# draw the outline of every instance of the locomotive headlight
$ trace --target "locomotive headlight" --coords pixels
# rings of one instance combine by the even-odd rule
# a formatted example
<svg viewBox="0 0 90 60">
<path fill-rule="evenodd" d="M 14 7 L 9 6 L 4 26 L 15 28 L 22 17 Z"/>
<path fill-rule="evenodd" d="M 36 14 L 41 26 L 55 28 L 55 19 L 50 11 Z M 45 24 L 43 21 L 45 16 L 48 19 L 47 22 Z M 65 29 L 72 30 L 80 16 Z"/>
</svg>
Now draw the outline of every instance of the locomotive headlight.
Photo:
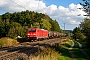
<svg viewBox="0 0 90 60">
<path fill-rule="evenodd" d="M 36 37 L 36 34 L 33 34 L 34 37 Z"/>
<path fill-rule="evenodd" d="M 28 35 L 30 35 L 29 33 Z"/>
<path fill-rule="evenodd" d="M 32 34 L 35 35 L 37 34 Z"/>
</svg>

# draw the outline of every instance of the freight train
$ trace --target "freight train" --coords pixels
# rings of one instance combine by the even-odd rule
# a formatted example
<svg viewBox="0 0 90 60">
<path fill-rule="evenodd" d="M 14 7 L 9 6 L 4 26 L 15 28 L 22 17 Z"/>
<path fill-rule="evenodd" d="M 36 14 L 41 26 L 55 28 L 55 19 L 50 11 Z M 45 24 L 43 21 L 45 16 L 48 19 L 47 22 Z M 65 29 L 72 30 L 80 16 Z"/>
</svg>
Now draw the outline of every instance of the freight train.
<svg viewBox="0 0 90 60">
<path fill-rule="evenodd" d="M 28 28 L 27 37 L 28 39 L 32 40 L 45 39 L 52 38 L 65 37 L 66 35 L 66 34 L 58 32 L 45 30 L 46 29 L 34 28 Z"/>
</svg>

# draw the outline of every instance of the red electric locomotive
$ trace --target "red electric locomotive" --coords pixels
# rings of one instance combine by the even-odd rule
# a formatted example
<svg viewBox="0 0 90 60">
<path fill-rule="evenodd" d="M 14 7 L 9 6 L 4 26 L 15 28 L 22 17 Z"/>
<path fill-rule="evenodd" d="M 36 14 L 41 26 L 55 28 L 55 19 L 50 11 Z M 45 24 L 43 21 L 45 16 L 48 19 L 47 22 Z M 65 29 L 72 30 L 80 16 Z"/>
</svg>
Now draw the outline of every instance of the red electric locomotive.
<svg viewBox="0 0 90 60">
<path fill-rule="evenodd" d="M 48 30 L 41 29 L 37 28 L 28 28 L 27 37 L 29 39 L 37 39 L 48 38 Z"/>
</svg>

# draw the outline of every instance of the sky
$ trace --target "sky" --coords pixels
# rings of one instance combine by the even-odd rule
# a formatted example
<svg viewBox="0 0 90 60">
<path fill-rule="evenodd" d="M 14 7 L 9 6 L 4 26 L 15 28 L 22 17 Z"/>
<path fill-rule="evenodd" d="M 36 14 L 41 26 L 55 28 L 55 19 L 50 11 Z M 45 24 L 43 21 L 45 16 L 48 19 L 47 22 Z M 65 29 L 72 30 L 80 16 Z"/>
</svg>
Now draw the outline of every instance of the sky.
<svg viewBox="0 0 90 60">
<path fill-rule="evenodd" d="M 82 15 L 86 14 L 81 10 L 77 9 L 78 8 L 82 8 L 82 7 L 79 3 L 83 1 L 81 0 L 0 0 L 0 15 L 1 15 L 7 12 L 14 13 L 15 12 L 19 12 L 27 10 L 31 11 L 35 11 L 35 12 L 47 14 L 48 16 L 54 20 L 58 20 L 56 21 L 58 22 L 61 29 L 64 29 L 65 26 L 65 30 L 72 30 L 76 27 L 78 27 L 81 21 L 84 21 L 82 20 L 86 17 Z M 78 16 L 79 15 L 81 16 Z"/>
</svg>

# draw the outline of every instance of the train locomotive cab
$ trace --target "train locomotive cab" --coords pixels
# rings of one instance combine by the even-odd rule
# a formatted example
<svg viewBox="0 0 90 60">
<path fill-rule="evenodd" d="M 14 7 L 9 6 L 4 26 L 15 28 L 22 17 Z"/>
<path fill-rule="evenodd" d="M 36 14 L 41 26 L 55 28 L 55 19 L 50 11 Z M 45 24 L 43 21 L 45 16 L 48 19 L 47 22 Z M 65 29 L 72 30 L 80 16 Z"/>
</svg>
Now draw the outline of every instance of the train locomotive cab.
<svg viewBox="0 0 90 60">
<path fill-rule="evenodd" d="M 32 40 L 33 38 L 33 40 L 45 38 L 48 38 L 48 30 L 41 29 L 37 28 L 28 28 L 27 37 L 27 38 Z"/>
<path fill-rule="evenodd" d="M 29 27 L 27 34 L 27 38 L 30 39 L 36 39 L 36 29 L 30 28 Z"/>
</svg>

